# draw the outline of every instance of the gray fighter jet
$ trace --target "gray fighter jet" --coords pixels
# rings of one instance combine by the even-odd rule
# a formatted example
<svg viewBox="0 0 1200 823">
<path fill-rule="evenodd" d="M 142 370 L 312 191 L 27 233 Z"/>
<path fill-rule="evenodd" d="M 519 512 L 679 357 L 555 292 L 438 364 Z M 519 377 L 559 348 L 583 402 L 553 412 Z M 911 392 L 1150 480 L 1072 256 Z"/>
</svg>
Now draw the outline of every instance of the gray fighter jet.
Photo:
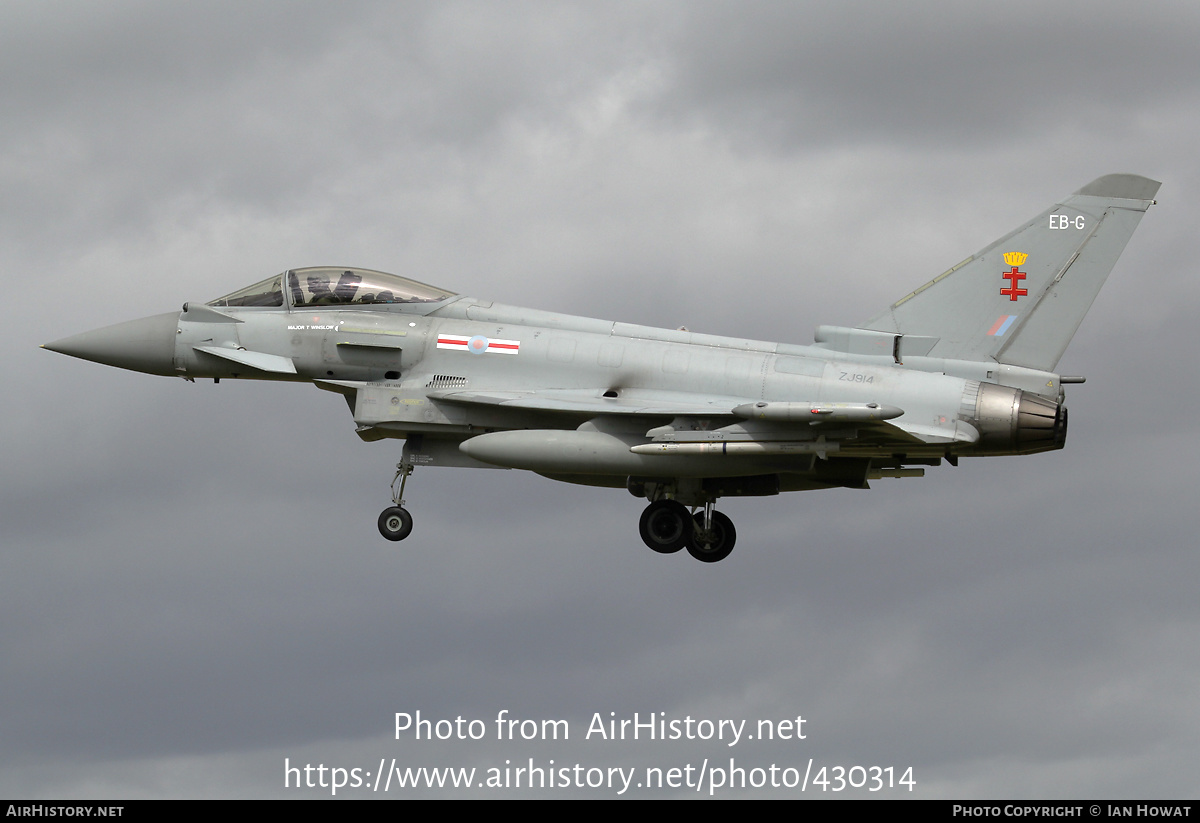
<svg viewBox="0 0 1200 823">
<path fill-rule="evenodd" d="M 393 504 L 377 520 L 384 538 L 402 541 L 413 527 L 402 497 L 408 475 L 419 465 L 522 469 L 566 482 L 627 490 L 650 501 L 640 517 L 640 537 L 654 552 L 671 553 L 685 548 L 701 562 L 726 558 L 736 542 L 735 526 L 713 506 L 722 496 L 758 496 L 829 487 L 865 488 L 872 478 L 923 476 L 925 468 L 969 456 L 1026 454 L 1063 448 L 1068 426 L 1062 386 L 1084 378 L 1058 375 L 1055 366 L 1161 184 L 1143 177 L 1118 173 L 1099 178 L 1006 236 L 904 296 L 858 328 L 818 326 L 813 346 L 763 342 L 584 318 L 478 300 L 395 275 L 362 269 L 326 267 L 292 269 L 210 302 L 58 340 L 44 348 L 116 367 L 181 378 L 301 380 L 344 396 L 363 440 L 405 440 L 392 488 Z"/>
</svg>

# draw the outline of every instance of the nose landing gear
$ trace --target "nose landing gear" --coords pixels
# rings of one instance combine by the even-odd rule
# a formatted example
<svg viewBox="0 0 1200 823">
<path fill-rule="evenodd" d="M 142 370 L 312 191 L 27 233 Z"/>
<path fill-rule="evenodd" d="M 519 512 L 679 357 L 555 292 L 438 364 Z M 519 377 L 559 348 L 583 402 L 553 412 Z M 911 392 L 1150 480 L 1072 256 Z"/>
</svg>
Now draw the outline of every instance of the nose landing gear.
<svg viewBox="0 0 1200 823">
<path fill-rule="evenodd" d="M 392 494 L 394 506 L 385 509 L 380 515 L 377 522 L 378 528 L 382 536 L 391 541 L 400 541 L 408 537 L 412 530 L 413 522 L 410 513 L 403 507 L 404 503 L 403 497 L 404 487 L 408 478 L 412 473 L 414 468 L 413 464 L 406 461 L 398 464 L 396 474 L 392 482 Z"/>
</svg>

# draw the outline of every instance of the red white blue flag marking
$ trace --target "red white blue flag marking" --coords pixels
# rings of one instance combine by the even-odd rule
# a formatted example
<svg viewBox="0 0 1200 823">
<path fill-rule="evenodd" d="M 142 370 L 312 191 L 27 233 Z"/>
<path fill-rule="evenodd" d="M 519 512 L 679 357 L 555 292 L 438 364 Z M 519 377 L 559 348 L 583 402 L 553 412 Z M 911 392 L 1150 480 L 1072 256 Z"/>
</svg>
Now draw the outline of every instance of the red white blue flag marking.
<svg viewBox="0 0 1200 823">
<path fill-rule="evenodd" d="M 437 348 L 464 351 L 474 354 L 494 353 L 515 355 L 519 353 L 520 342 L 516 340 L 510 340 L 490 339 L 481 335 L 467 336 L 439 334 L 437 340 Z"/>
<path fill-rule="evenodd" d="M 988 336 L 1003 336 L 1018 317 L 1015 315 L 1001 315 L 987 333 Z"/>
</svg>

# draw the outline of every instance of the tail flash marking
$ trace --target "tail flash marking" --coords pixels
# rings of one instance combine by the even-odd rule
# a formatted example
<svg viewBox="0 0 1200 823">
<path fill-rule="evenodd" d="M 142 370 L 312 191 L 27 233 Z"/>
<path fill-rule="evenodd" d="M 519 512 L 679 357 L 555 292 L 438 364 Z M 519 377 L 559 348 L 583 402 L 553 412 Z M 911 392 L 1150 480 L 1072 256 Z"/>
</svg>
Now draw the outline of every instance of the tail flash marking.
<svg viewBox="0 0 1200 823">
<path fill-rule="evenodd" d="M 1001 315 L 988 331 L 987 335 L 996 337 L 1003 336 L 1006 331 L 1011 327 L 1017 318 L 1017 315 Z"/>
</svg>

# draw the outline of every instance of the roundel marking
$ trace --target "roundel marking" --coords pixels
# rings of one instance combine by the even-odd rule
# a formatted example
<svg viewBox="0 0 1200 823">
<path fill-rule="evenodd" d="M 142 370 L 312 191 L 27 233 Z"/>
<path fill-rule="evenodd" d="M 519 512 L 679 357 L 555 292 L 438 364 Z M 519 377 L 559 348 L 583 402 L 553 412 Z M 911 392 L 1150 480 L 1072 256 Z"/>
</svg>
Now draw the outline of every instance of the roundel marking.
<svg viewBox="0 0 1200 823">
<path fill-rule="evenodd" d="M 467 342 L 467 350 L 473 354 L 481 354 L 486 352 L 488 348 L 489 342 L 487 338 L 481 335 L 477 335 L 470 338 Z"/>
</svg>

